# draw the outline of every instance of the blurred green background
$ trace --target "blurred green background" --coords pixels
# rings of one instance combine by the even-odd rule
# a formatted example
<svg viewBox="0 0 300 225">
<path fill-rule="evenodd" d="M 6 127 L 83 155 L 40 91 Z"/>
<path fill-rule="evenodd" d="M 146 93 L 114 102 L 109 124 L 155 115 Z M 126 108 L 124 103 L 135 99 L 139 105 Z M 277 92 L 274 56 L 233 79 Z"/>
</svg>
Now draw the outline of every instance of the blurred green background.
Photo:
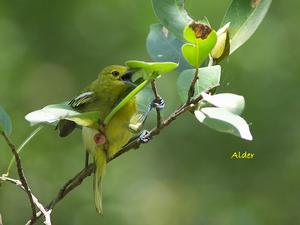
<svg viewBox="0 0 300 225">
<path fill-rule="evenodd" d="M 253 142 L 247 142 L 226 134 L 219 133 L 202 126 L 192 116 L 187 114 L 176 121 L 149 144 L 136 151 L 131 151 L 110 164 L 104 182 L 104 216 L 97 215 L 94 209 L 91 178 L 86 179 L 83 184 L 58 204 L 53 213 L 53 224 L 128 225 L 203 225 L 270 225 L 297 224 L 300 220 L 299 207 L 300 168 L 299 109 L 299 91 L 300 79 L 298 75 L 300 67 L 298 60 L 300 31 L 295 24 L 300 18 L 299 10 L 300 1 L 274 1 L 269 14 L 253 38 L 223 64 L 222 91 L 237 93 L 245 96 L 247 105 L 244 116 L 249 121 L 255 138 Z M 19 144 L 33 129 L 24 119 L 25 114 L 46 105 L 70 99 L 95 78 L 101 68 L 109 64 L 122 64 L 129 59 L 150 60 L 144 47 L 150 24 L 157 22 L 151 7 L 151 0 L 113 1 L 88 0 L 84 1 L 47 0 L 0 0 L 0 103 L 13 118 L 13 142 Z M 60 139 L 52 127 L 47 127 L 27 146 L 22 155 L 25 171 L 34 193 L 45 203 L 51 200 L 65 181 L 80 170 L 84 163 L 84 153 L 79 130 L 66 139 Z M 5 225 L 24 224 L 30 214 L 30 209 L 25 194 L 9 183 L 0 187 L 0 211 Z M 186 0 L 186 7 L 194 18 L 208 17 L 212 25 L 217 29 L 230 0 Z M 161 93 L 167 102 L 166 116 L 178 103 L 175 86 L 177 74 L 171 74 L 162 78 L 159 85 Z M 0 173 L 4 172 L 11 156 L 10 151 L 0 139 Z M 231 160 L 230 156 L 236 151 L 247 151 L 257 154 L 254 160 Z"/>
</svg>

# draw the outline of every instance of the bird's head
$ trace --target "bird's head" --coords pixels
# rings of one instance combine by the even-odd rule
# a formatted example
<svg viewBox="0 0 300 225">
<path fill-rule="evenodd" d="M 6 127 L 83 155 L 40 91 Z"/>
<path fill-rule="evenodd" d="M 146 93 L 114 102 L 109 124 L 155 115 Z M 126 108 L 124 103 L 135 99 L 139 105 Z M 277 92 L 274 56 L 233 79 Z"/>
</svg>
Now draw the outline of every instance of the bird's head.
<svg viewBox="0 0 300 225">
<path fill-rule="evenodd" d="M 102 85 L 107 85 L 111 86 L 111 88 L 119 87 L 126 88 L 136 86 L 136 85 L 131 79 L 135 71 L 131 70 L 124 66 L 118 65 L 112 65 L 104 68 L 100 73 L 98 78 Z"/>
</svg>

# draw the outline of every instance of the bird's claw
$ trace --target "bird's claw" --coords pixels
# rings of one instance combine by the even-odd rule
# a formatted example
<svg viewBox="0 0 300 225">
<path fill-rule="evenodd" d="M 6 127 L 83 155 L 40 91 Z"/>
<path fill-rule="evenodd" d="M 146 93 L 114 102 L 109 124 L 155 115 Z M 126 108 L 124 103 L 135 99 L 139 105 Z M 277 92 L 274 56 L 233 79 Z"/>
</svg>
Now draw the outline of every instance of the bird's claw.
<svg viewBox="0 0 300 225">
<path fill-rule="evenodd" d="M 146 143 L 149 142 L 150 139 L 149 134 L 150 136 L 150 132 L 146 130 L 143 130 L 139 137 L 139 138 L 142 143 Z"/>
<path fill-rule="evenodd" d="M 160 110 L 164 109 L 165 105 L 165 103 L 164 98 L 163 100 L 160 96 L 158 99 L 154 99 L 152 103 L 152 107 L 154 107 Z"/>
</svg>

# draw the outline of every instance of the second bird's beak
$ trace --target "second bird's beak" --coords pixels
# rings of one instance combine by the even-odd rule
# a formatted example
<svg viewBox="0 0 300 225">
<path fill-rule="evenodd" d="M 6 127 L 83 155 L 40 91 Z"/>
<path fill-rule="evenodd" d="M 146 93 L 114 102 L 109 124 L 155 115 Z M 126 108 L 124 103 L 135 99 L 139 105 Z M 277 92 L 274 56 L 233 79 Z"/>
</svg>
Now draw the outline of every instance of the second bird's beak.
<svg viewBox="0 0 300 225">
<path fill-rule="evenodd" d="M 127 70 L 120 78 L 120 80 L 124 81 L 123 82 L 134 86 L 134 87 L 138 85 L 136 84 L 131 80 L 133 75 L 136 71 L 134 70 Z"/>
</svg>

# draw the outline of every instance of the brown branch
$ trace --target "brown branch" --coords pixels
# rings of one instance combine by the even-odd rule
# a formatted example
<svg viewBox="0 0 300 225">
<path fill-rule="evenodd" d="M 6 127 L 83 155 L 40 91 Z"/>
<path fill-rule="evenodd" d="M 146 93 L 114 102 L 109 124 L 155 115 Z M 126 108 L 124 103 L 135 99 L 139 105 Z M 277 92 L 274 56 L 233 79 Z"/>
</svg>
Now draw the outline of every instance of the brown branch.
<svg viewBox="0 0 300 225">
<path fill-rule="evenodd" d="M 151 83 L 153 93 L 155 97 L 155 98 L 154 102 L 156 103 L 160 103 L 161 99 L 162 100 L 158 93 L 155 81 L 154 79 Z M 160 110 L 157 106 L 156 108 L 157 120 L 157 128 L 160 128 L 162 124 L 162 120 Z"/>
<path fill-rule="evenodd" d="M 1 132 L 1 134 L 4 138 L 7 144 L 10 148 L 15 158 L 16 162 L 17 170 L 19 178 L 29 199 L 29 200 L 31 207 L 32 213 L 32 217 L 35 218 L 36 216 L 36 210 L 34 202 L 32 195 L 32 193 L 27 182 L 24 172 L 22 167 L 21 160 L 14 144 L 12 144 L 12 143 L 5 133 L 6 132 Z"/>
<path fill-rule="evenodd" d="M 195 93 L 195 87 L 196 83 L 199 78 L 199 68 L 196 68 L 195 71 L 194 76 L 189 89 L 188 93 L 188 97 L 185 105 L 189 105 Z"/>
</svg>

